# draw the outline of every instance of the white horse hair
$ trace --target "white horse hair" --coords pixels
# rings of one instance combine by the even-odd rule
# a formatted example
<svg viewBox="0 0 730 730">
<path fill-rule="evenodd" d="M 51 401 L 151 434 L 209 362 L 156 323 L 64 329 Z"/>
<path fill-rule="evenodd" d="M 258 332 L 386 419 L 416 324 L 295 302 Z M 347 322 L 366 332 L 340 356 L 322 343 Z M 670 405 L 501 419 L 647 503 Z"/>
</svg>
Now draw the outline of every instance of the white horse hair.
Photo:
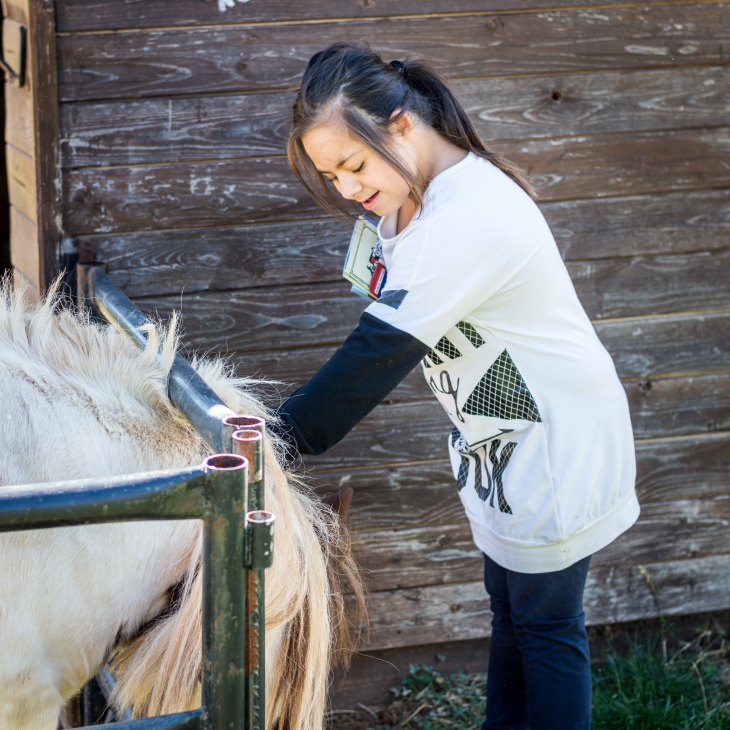
<svg viewBox="0 0 730 730">
<path fill-rule="evenodd" d="M 0 534 L 0 727 L 4 730 L 55 730 L 61 708 L 110 657 L 118 679 L 116 700 L 140 717 L 180 711 L 199 706 L 201 662 L 201 523 L 194 521 L 156 521 L 60 528 Z M 147 349 L 140 350 L 110 326 L 92 323 L 87 316 L 56 306 L 53 289 L 41 304 L 25 304 L 6 281 L 0 289 L 0 486 L 119 475 L 199 464 L 207 453 L 205 445 L 167 399 L 166 381 L 176 348 L 174 319 L 169 331 L 149 324 Z M 270 436 L 265 450 L 266 505 L 277 517 L 274 565 L 266 576 L 267 728 L 282 730 L 318 730 L 322 727 L 330 662 L 347 631 L 339 580 L 344 579 L 362 607 L 362 586 L 350 553 L 346 532 L 330 508 L 324 507 L 280 466 L 280 445 Z M 199 374 L 236 413 L 269 416 L 251 390 L 252 382 L 230 376 L 221 360 L 194 363 Z"/>
</svg>

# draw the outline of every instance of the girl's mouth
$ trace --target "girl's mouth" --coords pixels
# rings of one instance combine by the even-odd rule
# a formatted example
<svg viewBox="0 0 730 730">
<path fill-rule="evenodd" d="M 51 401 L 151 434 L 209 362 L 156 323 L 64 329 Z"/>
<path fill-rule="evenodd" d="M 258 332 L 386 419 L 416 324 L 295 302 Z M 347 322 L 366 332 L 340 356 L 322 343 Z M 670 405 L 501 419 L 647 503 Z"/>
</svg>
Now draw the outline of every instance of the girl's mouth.
<svg viewBox="0 0 730 730">
<path fill-rule="evenodd" d="M 369 198 L 362 202 L 363 207 L 367 209 L 367 210 L 371 210 L 374 206 L 379 196 L 379 192 L 377 192 Z"/>
</svg>

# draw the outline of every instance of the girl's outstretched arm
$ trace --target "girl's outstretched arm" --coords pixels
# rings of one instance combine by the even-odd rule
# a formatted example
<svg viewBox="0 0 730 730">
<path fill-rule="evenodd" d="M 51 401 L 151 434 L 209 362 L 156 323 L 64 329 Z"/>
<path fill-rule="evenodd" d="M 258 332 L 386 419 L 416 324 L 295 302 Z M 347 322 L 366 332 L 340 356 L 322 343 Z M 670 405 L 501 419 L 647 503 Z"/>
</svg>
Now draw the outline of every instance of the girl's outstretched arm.
<svg viewBox="0 0 730 730">
<path fill-rule="evenodd" d="M 410 372 L 429 351 L 429 347 L 411 335 L 365 312 L 361 317 L 359 325 L 330 359 L 308 382 L 289 397 L 277 411 L 279 421 L 271 426 L 289 445 L 289 458 L 293 461 L 298 454 L 320 454 L 343 439 L 350 430 L 383 400 Z"/>
</svg>

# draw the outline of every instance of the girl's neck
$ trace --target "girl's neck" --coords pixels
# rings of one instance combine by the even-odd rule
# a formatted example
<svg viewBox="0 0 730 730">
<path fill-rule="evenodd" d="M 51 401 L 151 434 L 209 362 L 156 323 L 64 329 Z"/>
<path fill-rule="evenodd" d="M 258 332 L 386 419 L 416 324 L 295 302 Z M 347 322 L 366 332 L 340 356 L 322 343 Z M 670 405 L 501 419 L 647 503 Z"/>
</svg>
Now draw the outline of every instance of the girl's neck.
<svg viewBox="0 0 730 730">
<path fill-rule="evenodd" d="M 458 147 L 427 125 L 419 124 L 413 128 L 412 137 L 412 142 L 420 162 L 419 167 L 426 172 L 425 176 L 429 182 L 442 172 L 459 163 L 468 153 L 463 149 Z M 416 204 L 409 195 L 397 213 L 396 228 L 396 234 L 401 233 L 412 220 L 417 211 Z"/>
<path fill-rule="evenodd" d="M 405 201 L 397 212 L 396 227 L 396 235 L 402 232 L 412 220 L 416 212 L 417 208 L 415 202 L 410 195 Z"/>
</svg>

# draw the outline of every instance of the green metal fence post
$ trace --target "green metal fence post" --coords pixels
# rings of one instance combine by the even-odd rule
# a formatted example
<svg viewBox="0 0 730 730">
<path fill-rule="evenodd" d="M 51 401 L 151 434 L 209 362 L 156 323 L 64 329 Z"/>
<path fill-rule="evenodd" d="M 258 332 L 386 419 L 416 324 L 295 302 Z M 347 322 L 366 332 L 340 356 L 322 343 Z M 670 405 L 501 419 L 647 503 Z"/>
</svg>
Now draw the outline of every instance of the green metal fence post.
<svg viewBox="0 0 730 730">
<path fill-rule="evenodd" d="M 248 553 L 246 561 L 247 587 L 247 699 L 246 730 L 264 730 L 264 725 L 266 696 L 265 687 L 265 593 L 264 568 L 257 569 L 251 563 L 251 551 L 253 532 L 247 541 Z M 265 425 L 262 419 L 251 417 L 237 417 L 237 421 L 245 423 L 245 428 L 234 433 L 232 439 L 234 450 L 249 461 L 249 492 L 248 509 L 250 513 L 260 512 L 264 507 L 263 440 Z M 257 527 L 247 525 L 247 532 Z"/>
<path fill-rule="evenodd" d="M 245 547 L 244 531 L 247 499 L 247 460 L 240 455 L 218 455 L 208 457 L 204 463 L 209 473 L 209 519 L 206 523 L 203 558 L 203 578 L 205 586 L 203 604 L 203 677 L 202 695 L 207 730 L 238 730 L 245 711 L 245 692 L 246 581 L 241 563 Z"/>
</svg>

